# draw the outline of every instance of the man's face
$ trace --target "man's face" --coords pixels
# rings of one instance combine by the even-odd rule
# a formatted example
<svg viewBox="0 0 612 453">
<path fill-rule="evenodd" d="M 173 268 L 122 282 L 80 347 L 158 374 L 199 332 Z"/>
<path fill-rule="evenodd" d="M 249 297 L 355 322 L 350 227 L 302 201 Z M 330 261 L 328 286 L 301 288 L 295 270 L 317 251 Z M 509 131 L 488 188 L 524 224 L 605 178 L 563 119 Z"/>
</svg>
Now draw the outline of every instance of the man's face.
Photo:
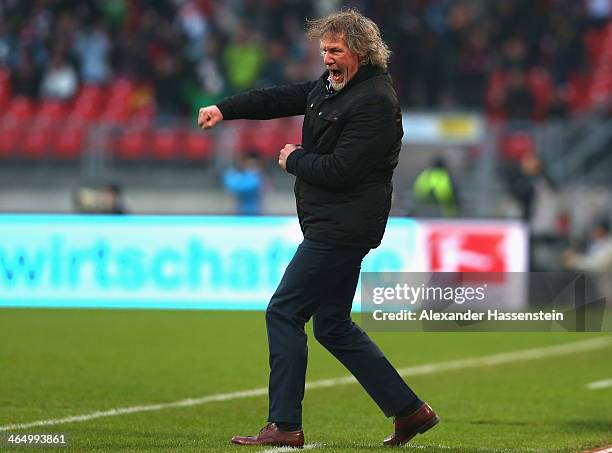
<svg viewBox="0 0 612 453">
<path fill-rule="evenodd" d="M 329 71 L 329 78 L 332 88 L 337 91 L 341 90 L 346 84 L 357 72 L 359 68 L 359 57 L 348 48 L 344 40 L 343 36 L 332 36 L 326 35 L 321 39 L 320 44 L 324 63 Z"/>
</svg>

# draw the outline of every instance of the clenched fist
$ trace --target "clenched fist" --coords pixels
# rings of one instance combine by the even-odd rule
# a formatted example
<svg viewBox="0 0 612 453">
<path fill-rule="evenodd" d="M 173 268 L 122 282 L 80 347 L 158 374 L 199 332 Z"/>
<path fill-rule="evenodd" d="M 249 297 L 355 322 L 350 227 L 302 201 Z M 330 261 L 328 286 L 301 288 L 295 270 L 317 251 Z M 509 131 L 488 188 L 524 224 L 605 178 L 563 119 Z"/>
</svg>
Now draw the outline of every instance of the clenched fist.
<svg viewBox="0 0 612 453">
<path fill-rule="evenodd" d="M 223 120 L 223 116 L 221 112 L 217 106 L 213 105 L 214 106 L 203 107 L 199 109 L 198 120 L 198 124 L 201 128 L 206 129 L 210 129 Z"/>
<path fill-rule="evenodd" d="M 280 150 L 278 163 L 280 167 L 284 170 L 286 170 L 286 160 L 289 155 L 298 148 L 298 146 L 294 144 L 287 144 Z"/>
</svg>

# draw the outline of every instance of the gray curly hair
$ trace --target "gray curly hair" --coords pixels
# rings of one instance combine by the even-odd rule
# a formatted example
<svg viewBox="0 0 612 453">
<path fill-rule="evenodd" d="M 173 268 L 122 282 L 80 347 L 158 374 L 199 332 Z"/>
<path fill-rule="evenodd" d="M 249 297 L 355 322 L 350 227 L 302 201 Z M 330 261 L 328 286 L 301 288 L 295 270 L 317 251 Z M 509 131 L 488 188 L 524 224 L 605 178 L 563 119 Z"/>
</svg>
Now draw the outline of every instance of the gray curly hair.
<svg viewBox="0 0 612 453">
<path fill-rule="evenodd" d="M 379 28 L 372 20 L 364 16 L 357 9 L 345 9 L 332 13 L 326 17 L 314 20 L 306 20 L 307 36 L 312 39 L 321 39 L 325 36 L 342 36 L 348 48 L 360 57 L 362 65 L 367 63 L 387 69 L 391 52 L 386 44 L 382 39 Z"/>
</svg>

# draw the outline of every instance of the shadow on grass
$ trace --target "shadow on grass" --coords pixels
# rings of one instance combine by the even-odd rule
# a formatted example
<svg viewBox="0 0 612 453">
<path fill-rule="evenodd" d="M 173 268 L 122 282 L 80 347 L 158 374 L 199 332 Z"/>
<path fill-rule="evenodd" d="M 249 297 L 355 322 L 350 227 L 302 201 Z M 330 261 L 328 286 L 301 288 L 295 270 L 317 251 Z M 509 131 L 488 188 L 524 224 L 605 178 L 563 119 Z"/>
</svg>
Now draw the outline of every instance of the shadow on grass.
<svg viewBox="0 0 612 453">
<path fill-rule="evenodd" d="M 571 432 L 576 432 L 583 433 L 588 432 L 605 434 L 609 434 L 610 438 L 610 443 L 612 443 L 612 419 L 603 420 L 601 419 L 591 419 L 589 420 L 579 420 L 569 421 L 562 424 L 563 428 Z"/>
</svg>

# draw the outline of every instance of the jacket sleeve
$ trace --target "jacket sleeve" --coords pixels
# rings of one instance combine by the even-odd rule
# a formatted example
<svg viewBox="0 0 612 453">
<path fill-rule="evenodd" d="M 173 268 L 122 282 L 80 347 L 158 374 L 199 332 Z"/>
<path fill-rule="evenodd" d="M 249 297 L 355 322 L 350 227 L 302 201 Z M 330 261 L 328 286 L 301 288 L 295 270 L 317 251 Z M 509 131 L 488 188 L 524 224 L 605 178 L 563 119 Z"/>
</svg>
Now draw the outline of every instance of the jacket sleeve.
<svg viewBox="0 0 612 453">
<path fill-rule="evenodd" d="M 376 166 L 398 139 L 396 119 L 394 112 L 394 108 L 387 99 L 371 98 L 360 104 L 349 117 L 331 154 L 319 154 L 300 148 L 291 153 L 287 159 L 286 166 L 288 172 L 313 185 L 328 188 L 349 188 L 356 185 L 368 175 Z"/>
<path fill-rule="evenodd" d="M 304 82 L 247 91 L 227 98 L 217 104 L 225 120 L 240 119 L 256 119 L 263 120 L 304 114 L 307 103 L 307 97 L 309 93 L 314 87 L 317 82 L 313 81 L 311 82 Z"/>
</svg>

